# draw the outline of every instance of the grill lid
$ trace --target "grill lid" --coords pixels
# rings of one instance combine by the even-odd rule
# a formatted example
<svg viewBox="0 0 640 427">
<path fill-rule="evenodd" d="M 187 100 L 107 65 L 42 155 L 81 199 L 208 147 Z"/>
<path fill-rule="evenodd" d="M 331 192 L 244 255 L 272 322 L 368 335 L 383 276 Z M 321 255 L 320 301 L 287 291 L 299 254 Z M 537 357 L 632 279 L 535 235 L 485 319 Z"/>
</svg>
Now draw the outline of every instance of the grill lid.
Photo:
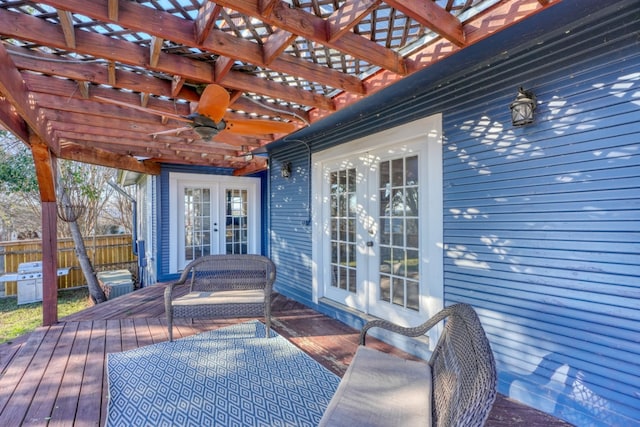
<svg viewBox="0 0 640 427">
<path fill-rule="evenodd" d="M 37 261 L 33 262 L 29 262 L 19 263 L 17 273 L 21 274 L 38 272 L 42 271 L 42 261 Z"/>
<path fill-rule="evenodd" d="M 34 262 L 26 262 L 18 264 L 18 271 L 4 274 L 0 274 L 0 283 L 14 281 L 37 278 L 41 278 L 43 276 L 42 269 L 42 261 L 36 261 Z M 58 268 L 56 272 L 58 277 L 59 276 L 67 275 L 71 268 L 69 267 L 64 267 L 62 268 Z"/>
</svg>

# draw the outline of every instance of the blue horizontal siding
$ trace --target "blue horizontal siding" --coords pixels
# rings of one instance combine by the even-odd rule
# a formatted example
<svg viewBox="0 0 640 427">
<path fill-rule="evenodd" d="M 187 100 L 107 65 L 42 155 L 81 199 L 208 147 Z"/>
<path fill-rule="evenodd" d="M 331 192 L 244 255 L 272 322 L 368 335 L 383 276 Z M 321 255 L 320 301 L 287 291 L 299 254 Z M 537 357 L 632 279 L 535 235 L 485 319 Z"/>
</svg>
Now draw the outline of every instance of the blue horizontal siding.
<svg viewBox="0 0 640 427">
<path fill-rule="evenodd" d="M 499 369 L 499 391 L 580 426 L 640 426 L 640 233 L 640 50 L 638 44 L 640 25 L 637 1 L 604 2 L 600 10 L 581 17 L 566 27 L 544 32 L 467 67 L 456 67 L 455 57 L 408 79 L 404 92 L 397 89 L 370 111 L 354 108 L 359 114 L 317 135 L 309 135 L 308 142 L 316 151 L 436 113 L 443 113 L 444 223 L 444 269 L 445 303 L 466 302 L 474 305 L 489 336 Z M 272 165 L 288 159 L 301 174 L 296 180 L 283 181 L 274 169 L 271 179 L 271 249 L 282 261 L 281 288 L 309 302 L 311 289 L 311 231 L 299 224 L 307 215 L 308 192 L 306 148 L 299 144 L 286 144 L 272 152 Z M 508 108 L 520 86 L 533 90 L 539 100 L 534 125 L 513 129 Z M 581 8 L 581 2 L 566 0 L 548 11 L 562 9 Z M 473 47 L 461 51 L 480 57 Z M 489 38 L 483 46 L 488 51 L 494 49 Z"/>
<path fill-rule="evenodd" d="M 499 366 L 499 389 L 578 425 L 640 425 L 640 342 L 640 135 L 637 94 L 640 86 L 640 55 L 636 41 L 640 28 L 637 17 L 621 14 L 573 31 L 555 41 L 545 42 L 540 47 L 494 64 L 484 80 L 490 90 L 501 83 L 492 78 L 517 73 L 524 87 L 535 91 L 539 102 L 534 126 L 517 129 L 510 127 L 507 107 L 511 100 L 498 90 L 493 100 L 468 81 L 452 82 L 458 91 L 479 94 L 464 101 L 465 108 L 456 108 L 445 114 L 444 181 L 445 299 L 450 303 L 461 301 L 473 304 L 480 314 Z"/>
<path fill-rule="evenodd" d="M 270 189 L 269 210 L 270 232 L 270 255 L 278 267 L 277 279 L 274 286 L 276 290 L 308 305 L 313 305 L 311 287 L 312 279 L 311 264 L 312 254 L 311 243 L 310 204 L 309 152 L 303 142 L 291 142 L 292 146 L 273 154 L 270 159 Z M 291 162 L 292 175 L 288 178 L 282 178 L 280 171 L 283 162 Z"/>
<path fill-rule="evenodd" d="M 448 256 L 447 262 L 460 267 L 468 265 L 475 268 L 475 260 L 481 258 L 485 263 L 491 263 L 492 271 L 517 271 L 549 276 L 555 280 L 562 279 L 565 275 L 570 281 L 577 271 L 589 273 L 589 289 L 593 292 L 592 284 L 603 283 L 608 283 L 615 278 L 616 283 L 607 287 L 603 292 L 611 293 L 619 286 L 624 289 L 629 288 L 623 296 L 640 298 L 640 289 L 636 288 L 635 277 L 640 276 L 640 267 L 637 263 L 638 255 L 632 254 L 612 252 L 608 253 L 600 249 L 591 251 L 584 251 L 577 248 L 573 244 L 573 249 L 562 251 L 551 249 L 523 247 L 514 246 L 513 242 L 509 242 L 508 246 L 486 242 L 483 247 L 479 242 L 472 245 L 458 244 L 448 241 L 445 250 Z M 637 308 L 637 303 L 629 300 L 629 305 Z M 583 285 L 576 285 L 568 288 L 581 289 Z M 618 278 L 623 274 L 630 279 Z M 558 283 L 557 287 L 563 287 L 563 283 Z"/>
</svg>

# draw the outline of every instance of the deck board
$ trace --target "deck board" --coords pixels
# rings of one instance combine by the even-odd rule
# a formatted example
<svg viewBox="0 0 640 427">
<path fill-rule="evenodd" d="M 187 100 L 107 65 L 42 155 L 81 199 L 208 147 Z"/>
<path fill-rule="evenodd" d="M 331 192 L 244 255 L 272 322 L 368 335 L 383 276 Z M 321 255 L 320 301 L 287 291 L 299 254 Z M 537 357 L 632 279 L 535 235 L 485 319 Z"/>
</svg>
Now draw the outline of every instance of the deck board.
<svg viewBox="0 0 640 427">
<path fill-rule="evenodd" d="M 105 364 L 107 354 L 134 349 L 146 345 L 167 341 L 168 337 L 163 301 L 164 285 L 156 285 L 101 304 L 67 317 L 51 327 L 42 327 L 10 343 L 0 344 L 0 426 L 103 426 L 105 422 L 108 396 Z M 331 371 L 342 377 L 357 348 L 359 332 L 336 320 L 327 317 L 287 298 L 278 295 L 273 302 L 273 329 L 299 347 Z M 487 423 L 488 427 L 565 427 L 569 425 L 552 417 L 499 395 Z M 219 319 L 215 320 L 175 321 L 174 339 L 242 322 L 248 319 Z M 406 357 L 410 356 L 373 338 L 369 344 Z"/>
<path fill-rule="evenodd" d="M 95 402 L 101 402 L 107 395 L 103 382 L 104 378 L 106 351 L 105 353 L 106 320 L 99 320 L 94 322 L 91 330 L 87 356 L 84 373 L 83 373 L 78 402 L 78 410 L 76 416 L 76 425 L 85 426 L 94 425 L 95 421 L 101 419 L 101 406 Z"/>
<path fill-rule="evenodd" d="M 13 360 L 16 356 L 26 341 L 26 334 L 14 340 L 9 343 L 4 345 L 0 345 L 0 373 L 5 371 L 9 365 Z M 2 406 L 0 406 L 0 410 L 2 410 Z M 1 395 L 0 398 L 1 401 Z"/>
<path fill-rule="evenodd" d="M 16 401 L 28 403 L 23 398 L 22 401 L 16 393 L 20 384 L 29 368 L 34 355 L 39 347 L 42 340 L 46 336 L 47 328 L 39 328 L 31 333 L 26 341 L 20 348 L 10 363 L 3 372 L 0 385 L 0 425 L 11 425 L 11 420 L 15 419 L 16 412 L 27 409 L 19 405 L 9 404 Z"/>
<path fill-rule="evenodd" d="M 119 323 L 119 329 L 121 336 L 121 343 L 122 351 L 125 351 L 137 348 L 138 347 L 137 342 L 133 320 L 134 319 L 122 319 Z"/>
<path fill-rule="evenodd" d="M 33 402 L 25 416 L 25 425 L 45 425 L 52 411 L 62 380 L 64 372 L 65 364 L 57 362 L 68 360 L 72 343 L 75 333 L 76 326 L 73 324 L 61 324 L 51 328 L 52 331 L 58 330 L 57 339 L 51 357 L 47 362 L 46 370 L 42 373 L 42 380 L 33 398 Z M 42 346 L 37 354 L 43 354 Z M 49 332 L 48 336 L 53 335 Z"/>
<path fill-rule="evenodd" d="M 45 335 L 39 340 L 41 336 L 36 334 L 39 342 L 35 342 L 35 338 L 30 340 L 32 345 L 27 348 L 34 353 L 25 356 L 25 360 L 30 360 L 27 370 L 24 372 L 14 390 L 12 399 L 18 401 L 23 401 L 32 400 L 36 404 L 42 404 L 42 402 L 35 399 L 33 390 L 36 390 L 35 397 L 43 398 L 42 394 L 46 394 L 48 382 L 45 378 L 45 373 L 56 347 L 57 342 L 61 335 L 63 328 L 61 325 L 55 325 L 49 329 Z M 8 419 L 25 419 L 28 409 L 32 408 L 37 411 L 38 407 L 33 405 L 29 406 L 13 405 L 7 405 L 6 410 Z"/>
<path fill-rule="evenodd" d="M 50 425 L 55 426 L 68 426 L 75 422 L 84 370 L 86 364 L 92 325 L 91 321 L 83 321 L 76 324 L 75 334 L 70 354 L 66 364 L 59 393 L 55 402 L 51 417 Z M 63 363 L 60 359 L 59 363 Z"/>
</svg>

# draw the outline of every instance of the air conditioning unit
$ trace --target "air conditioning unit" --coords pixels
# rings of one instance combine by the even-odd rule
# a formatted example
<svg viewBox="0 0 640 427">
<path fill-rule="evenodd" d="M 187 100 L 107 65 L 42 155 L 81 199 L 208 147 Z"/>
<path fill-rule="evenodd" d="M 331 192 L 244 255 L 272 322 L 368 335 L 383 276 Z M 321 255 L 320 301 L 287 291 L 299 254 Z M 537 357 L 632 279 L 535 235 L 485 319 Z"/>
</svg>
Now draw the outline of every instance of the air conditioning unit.
<svg viewBox="0 0 640 427">
<path fill-rule="evenodd" d="M 108 300 L 132 292 L 134 288 L 131 272 L 125 269 L 121 270 L 117 270 L 98 272 L 96 276 Z"/>
</svg>

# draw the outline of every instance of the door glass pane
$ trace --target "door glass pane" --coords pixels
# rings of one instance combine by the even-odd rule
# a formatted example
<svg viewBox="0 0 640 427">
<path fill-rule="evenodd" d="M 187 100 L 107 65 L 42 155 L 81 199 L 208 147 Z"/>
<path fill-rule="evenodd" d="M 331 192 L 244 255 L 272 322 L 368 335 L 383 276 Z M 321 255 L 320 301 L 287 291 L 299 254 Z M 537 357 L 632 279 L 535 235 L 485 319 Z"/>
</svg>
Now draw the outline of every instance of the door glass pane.
<svg viewBox="0 0 640 427">
<path fill-rule="evenodd" d="M 355 199 L 356 183 L 356 170 L 353 168 L 347 170 L 347 190 L 350 195 L 353 195 L 352 199 L 356 200 Z"/>
<path fill-rule="evenodd" d="M 419 310 L 419 287 L 420 277 L 419 266 L 418 175 L 418 156 L 404 157 L 381 162 L 379 171 L 380 223 L 380 244 L 379 291 L 380 299 L 402 307 L 417 311 Z"/>
<path fill-rule="evenodd" d="M 199 257 L 210 253 L 210 234 L 211 230 L 210 205 L 210 190 L 205 188 L 187 187 L 184 192 L 185 225 L 184 242 L 184 256 L 186 263 Z"/>
<path fill-rule="evenodd" d="M 406 302 L 407 308 L 417 311 L 419 310 L 419 282 L 411 280 L 407 280 L 406 283 L 407 300 Z"/>
<path fill-rule="evenodd" d="M 418 156 L 413 156 L 405 159 L 406 163 L 406 186 L 414 185 L 418 185 Z"/>
<path fill-rule="evenodd" d="M 225 189 L 225 245 L 227 254 L 246 254 L 248 250 L 248 208 L 248 191 L 244 189 Z"/>
<path fill-rule="evenodd" d="M 390 302 L 391 292 L 391 279 L 390 275 L 381 275 L 380 280 L 380 300 L 386 302 Z"/>
<path fill-rule="evenodd" d="M 379 174 L 381 186 L 383 186 L 382 183 L 390 183 L 390 177 L 389 179 L 390 169 L 390 163 L 388 162 L 382 162 L 379 167 Z"/>
<path fill-rule="evenodd" d="M 404 183 L 405 170 L 404 169 L 404 159 L 400 158 L 401 159 L 396 159 L 391 161 L 392 186 L 397 188 L 402 186 Z"/>
<path fill-rule="evenodd" d="M 347 225 L 348 223 L 348 231 L 347 240 L 351 242 L 355 242 L 356 236 L 356 231 L 355 233 L 356 227 L 356 223 L 354 219 L 349 219 Z M 353 250 L 355 247 L 354 245 Z"/>
<path fill-rule="evenodd" d="M 356 174 L 355 168 L 332 172 L 329 179 L 330 183 L 330 224 L 331 228 L 330 233 L 331 264 L 332 278 L 331 286 L 350 292 L 356 293 L 356 234 L 355 230 L 356 222 L 356 211 L 355 207 L 356 199 Z"/>
<path fill-rule="evenodd" d="M 392 279 L 392 300 L 393 304 L 401 306 L 405 306 L 404 299 L 404 282 L 402 278 L 396 277 Z"/>
</svg>

